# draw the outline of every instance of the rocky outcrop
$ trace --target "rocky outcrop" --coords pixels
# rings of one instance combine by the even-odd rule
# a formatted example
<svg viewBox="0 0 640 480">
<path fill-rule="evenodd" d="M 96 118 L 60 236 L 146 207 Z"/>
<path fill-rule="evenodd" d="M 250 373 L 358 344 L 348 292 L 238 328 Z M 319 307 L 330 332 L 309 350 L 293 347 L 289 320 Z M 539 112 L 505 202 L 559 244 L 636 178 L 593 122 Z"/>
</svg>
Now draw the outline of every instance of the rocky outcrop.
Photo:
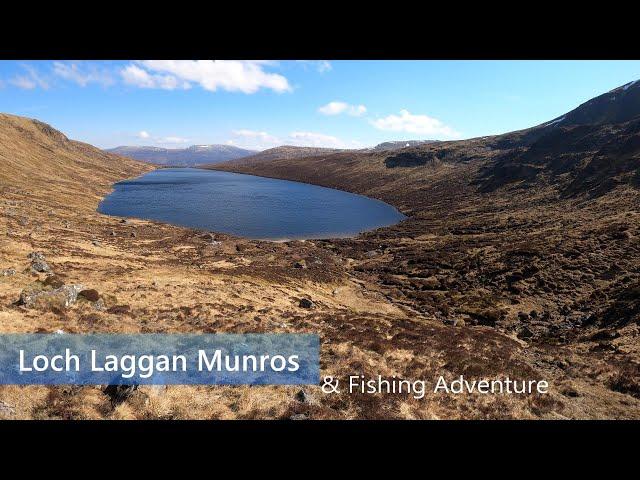
<svg viewBox="0 0 640 480">
<path fill-rule="evenodd" d="M 25 289 L 21 292 L 18 304 L 28 308 L 45 307 L 55 307 L 68 308 L 76 302 L 78 298 L 78 294 L 85 288 L 79 284 L 72 284 L 53 289 L 43 289 L 38 286 L 32 287 Z"/>
<path fill-rule="evenodd" d="M 28 255 L 28 257 L 31 261 L 31 265 L 30 267 L 33 272 L 40 273 L 44 273 L 52 271 L 50 267 L 46 261 L 44 254 L 41 252 L 33 252 Z"/>
</svg>

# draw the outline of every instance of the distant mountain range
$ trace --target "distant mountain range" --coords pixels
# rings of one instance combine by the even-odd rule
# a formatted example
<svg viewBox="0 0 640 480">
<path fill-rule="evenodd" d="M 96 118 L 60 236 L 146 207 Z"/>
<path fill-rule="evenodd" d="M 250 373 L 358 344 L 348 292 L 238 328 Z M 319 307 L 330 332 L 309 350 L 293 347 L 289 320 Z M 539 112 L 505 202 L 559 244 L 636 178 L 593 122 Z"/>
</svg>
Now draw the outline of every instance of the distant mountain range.
<svg viewBox="0 0 640 480">
<path fill-rule="evenodd" d="M 210 145 L 196 145 L 181 149 L 172 149 L 150 146 L 119 146 L 105 151 L 123 156 L 156 164 L 166 166 L 188 167 L 219 163 L 231 160 L 244 159 L 255 161 L 277 159 L 287 159 L 300 158 L 349 151 L 345 149 L 295 146 L 289 145 L 280 146 L 261 151 L 246 149 L 228 145 L 214 144 Z M 359 149 L 363 151 L 376 151 L 397 150 L 409 147 L 438 142 L 438 140 L 400 140 L 384 142 L 371 148 Z"/>
<path fill-rule="evenodd" d="M 257 153 L 257 151 L 226 145 L 213 144 L 215 145 L 196 145 L 181 149 L 171 149 L 149 146 L 121 146 L 111 149 L 105 150 L 108 152 L 164 166 L 175 166 L 186 167 L 217 163 L 249 156 Z"/>
</svg>

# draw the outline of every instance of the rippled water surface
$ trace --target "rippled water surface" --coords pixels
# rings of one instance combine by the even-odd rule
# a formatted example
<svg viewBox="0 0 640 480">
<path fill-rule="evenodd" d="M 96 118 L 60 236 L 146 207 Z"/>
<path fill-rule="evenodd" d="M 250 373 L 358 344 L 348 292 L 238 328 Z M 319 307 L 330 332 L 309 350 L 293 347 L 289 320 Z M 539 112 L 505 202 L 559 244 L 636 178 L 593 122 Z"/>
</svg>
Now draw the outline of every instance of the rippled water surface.
<svg viewBox="0 0 640 480">
<path fill-rule="evenodd" d="M 194 228 L 226 233 L 249 238 L 274 240 L 342 237 L 353 236 L 361 232 L 397 223 L 406 217 L 393 207 L 381 201 L 341 191 L 302 183 L 224 172 L 184 168 L 155 170 L 140 177 L 115 184 L 114 191 L 101 202 L 98 211 L 105 214 L 154 220 Z"/>
</svg>

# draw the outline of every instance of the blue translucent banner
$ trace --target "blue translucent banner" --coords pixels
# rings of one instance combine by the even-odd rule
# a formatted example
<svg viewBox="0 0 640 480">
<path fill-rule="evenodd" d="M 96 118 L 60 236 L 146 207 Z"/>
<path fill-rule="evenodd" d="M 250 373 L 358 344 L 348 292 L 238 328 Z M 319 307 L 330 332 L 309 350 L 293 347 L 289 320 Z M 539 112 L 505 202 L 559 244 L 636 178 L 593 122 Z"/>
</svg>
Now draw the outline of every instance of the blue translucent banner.
<svg viewBox="0 0 640 480">
<path fill-rule="evenodd" d="M 0 334 L 0 384 L 74 384 L 78 385 L 125 384 L 137 384 L 264 385 L 274 384 L 285 385 L 319 384 L 319 336 L 310 334 L 153 334 L 118 335 L 102 334 Z"/>
</svg>

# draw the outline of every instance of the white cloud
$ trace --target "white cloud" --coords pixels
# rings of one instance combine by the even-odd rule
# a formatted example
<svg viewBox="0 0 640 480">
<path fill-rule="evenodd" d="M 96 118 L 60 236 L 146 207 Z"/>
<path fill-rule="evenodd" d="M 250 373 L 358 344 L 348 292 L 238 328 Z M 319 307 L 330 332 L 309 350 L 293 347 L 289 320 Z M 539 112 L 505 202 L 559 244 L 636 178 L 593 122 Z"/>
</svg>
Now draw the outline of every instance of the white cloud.
<svg viewBox="0 0 640 480">
<path fill-rule="evenodd" d="M 260 142 L 277 144 L 280 140 L 278 138 L 263 131 L 257 131 L 245 129 L 235 130 L 232 132 L 235 136 L 240 137 L 260 140 Z"/>
<path fill-rule="evenodd" d="M 424 115 L 415 115 L 404 109 L 397 115 L 393 115 L 370 121 L 375 128 L 382 130 L 398 132 L 405 132 L 415 134 L 426 135 L 430 138 L 437 139 L 437 137 L 446 138 L 458 138 L 462 135 L 450 127 L 444 124 L 440 120 Z"/>
<path fill-rule="evenodd" d="M 106 69 L 101 69 L 94 65 L 84 63 L 82 64 L 72 63 L 54 62 L 53 67 L 54 74 L 66 80 L 72 81 L 80 86 L 84 87 L 90 83 L 97 83 L 105 86 L 109 86 L 113 84 L 114 80 L 111 74 Z"/>
<path fill-rule="evenodd" d="M 246 148 L 256 149 L 261 150 L 283 145 L 332 148 L 362 148 L 362 143 L 355 141 L 348 142 L 333 136 L 315 132 L 299 131 L 294 131 L 283 137 L 272 135 L 264 131 L 259 131 L 244 129 L 232 131 L 235 139 L 227 141 L 228 144 L 241 145 Z"/>
<path fill-rule="evenodd" d="M 345 113 L 351 116 L 362 116 L 367 110 L 364 105 L 351 105 L 347 103 L 339 101 L 332 101 L 318 109 L 319 112 L 325 115 L 336 115 L 340 114 Z"/>
<path fill-rule="evenodd" d="M 271 135 L 266 132 L 246 129 L 241 129 L 239 130 L 235 130 L 231 133 L 236 137 L 237 140 L 230 140 L 231 144 L 239 143 L 247 148 L 260 150 L 274 147 L 283 143 L 278 137 Z"/>
<path fill-rule="evenodd" d="M 181 144 L 188 143 L 189 139 L 181 137 L 173 136 L 167 136 L 169 137 L 164 137 L 157 139 L 157 143 L 164 144 Z"/>
<path fill-rule="evenodd" d="M 348 148 L 346 143 L 336 137 L 314 132 L 297 131 L 290 134 L 289 137 L 295 145 L 304 146 L 338 148 Z"/>
<path fill-rule="evenodd" d="M 49 88 L 49 81 L 44 77 L 32 66 L 24 63 L 21 67 L 27 72 L 23 75 L 17 75 L 8 81 L 10 83 L 22 89 L 34 89 L 38 87 L 45 89 Z"/>
<path fill-rule="evenodd" d="M 146 130 L 142 130 L 135 135 L 136 138 L 143 140 L 146 145 L 150 144 L 167 146 L 183 144 L 188 143 L 190 139 L 177 136 L 166 136 L 162 137 L 153 135 Z"/>
<path fill-rule="evenodd" d="M 254 93 L 263 88 L 270 89 L 277 92 L 286 92 L 291 90 L 288 80 L 280 74 L 266 72 L 264 67 L 276 65 L 272 62 L 264 61 L 257 61 L 167 60 L 150 60 L 130 64 L 121 70 L 121 75 L 126 83 L 144 88 L 161 88 L 171 90 L 177 88 L 188 88 L 195 84 L 199 85 L 206 90 L 214 92 L 220 89 L 233 92 Z"/>
<path fill-rule="evenodd" d="M 186 89 L 190 88 L 190 84 L 187 82 L 179 80 L 178 78 L 172 75 L 154 74 L 147 71 L 134 64 L 131 64 L 121 70 L 120 73 L 125 83 L 142 88 L 150 88 L 172 90 L 179 88 Z"/>
</svg>

